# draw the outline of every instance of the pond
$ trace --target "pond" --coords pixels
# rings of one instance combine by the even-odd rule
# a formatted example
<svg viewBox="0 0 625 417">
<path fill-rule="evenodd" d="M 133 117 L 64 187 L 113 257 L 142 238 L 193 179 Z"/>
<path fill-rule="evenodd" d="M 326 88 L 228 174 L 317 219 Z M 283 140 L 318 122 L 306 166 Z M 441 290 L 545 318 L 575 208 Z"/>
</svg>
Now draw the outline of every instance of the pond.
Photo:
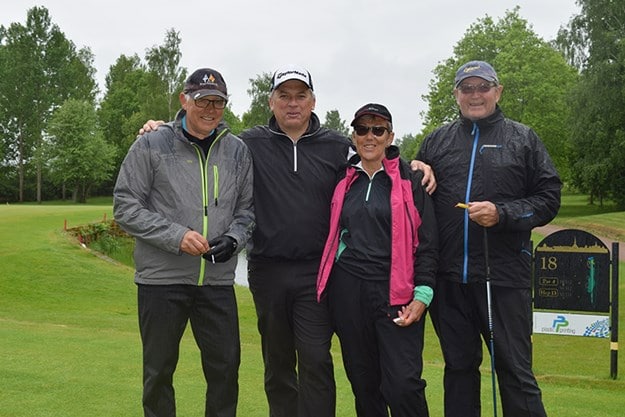
<svg viewBox="0 0 625 417">
<path fill-rule="evenodd" d="M 235 283 L 244 286 L 248 287 L 247 274 L 247 262 L 246 258 L 245 251 L 243 251 L 238 255 L 238 259 L 237 266 L 235 272 Z"/>
</svg>

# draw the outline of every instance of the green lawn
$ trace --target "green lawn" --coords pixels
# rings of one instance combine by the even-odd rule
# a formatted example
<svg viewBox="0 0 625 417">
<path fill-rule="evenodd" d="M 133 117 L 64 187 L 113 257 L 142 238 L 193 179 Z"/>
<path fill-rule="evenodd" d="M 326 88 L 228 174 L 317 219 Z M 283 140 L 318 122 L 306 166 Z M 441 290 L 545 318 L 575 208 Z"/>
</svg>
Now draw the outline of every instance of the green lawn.
<svg viewBox="0 0 625 417">
<path fill-rule="evenodd" d="M 0 417 L 85 417 L 141 416 L 141 350 L 136 317 L 136 294 L 130 267 L 105 260 L 82 248 L 62 231 L 65 223 L 70 227 L 111 218 L 110 199 L 89 205 L 0 205 L 0 358 Z M 625 384 L 622 373 L 616 381 L 609 378 L 609 340 L 543 335 L 534 335 L 534 365 L 549 415 L 560 417 L 584 416 L 603 417 L 622 417 L 625 406 Z M 262 363 L 253 305 L 248 288 L 237 286 L 242 344 L 239 415 L 243 417 L 266 417 L 268 413 L 262 385 Z M 188 331 L 183 340 L 180 362 L 175 379 L 179 415 L 185 417 L 202 416 L 204 384 L 197 349 Z M 427 393 L 432 416 L 442 416 L 442 361 L 435 334 L 428 325 L 425 358 L 425 376 L 428 381 Z M 337 417 L 354 416 L 350 387 L 344 376 L 338 346 L 335 342 L 334 350 L 338 391 Z M 483 416 L 491 415 L 492 409 L 489 365 L 485 362 L 483 377 Z M 620 335 L 624 335 L 623 321 L 625 314 L 621 313 Z M 605 214 L 599 216 L 619 216 L 623 213 Z M 621 284 L 621 301 L 625 290 L 625 285 Z"/>
<path fill-rule="evenodd" d="M 618 211 L 615 205 L 611 202 L 607 202 L 602 206 L 595 204 L 589 204 L 588 197 L 580 195 L 571 195 L 565 193 L 562 198 L 562 205 L 558 215 L 552 224 L 568 228 L 580 228 L 596 235 L 619 241 L 621 244 L 625 244 L 625 211 Z"/>
</svg>

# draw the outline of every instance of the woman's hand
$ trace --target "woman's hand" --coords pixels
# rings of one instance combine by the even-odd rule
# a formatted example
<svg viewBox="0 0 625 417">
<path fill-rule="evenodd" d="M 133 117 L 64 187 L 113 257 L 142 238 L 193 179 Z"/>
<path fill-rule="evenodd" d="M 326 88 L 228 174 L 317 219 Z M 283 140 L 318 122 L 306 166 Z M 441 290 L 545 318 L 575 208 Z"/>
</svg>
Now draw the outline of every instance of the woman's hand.
<svg viewBox="0 0 625 417">
<path fill-rule="evenodd" d="M 398 317 L 394 319 L 395 323 L 399 326 L 404 327 L 408 326 L 415 322 L 420 320 L 426 310 L 426 306 L 422 301 L 414 300 L 406 306 L 403 306 L 402 309 L 398 311 Z"/>
</svg>

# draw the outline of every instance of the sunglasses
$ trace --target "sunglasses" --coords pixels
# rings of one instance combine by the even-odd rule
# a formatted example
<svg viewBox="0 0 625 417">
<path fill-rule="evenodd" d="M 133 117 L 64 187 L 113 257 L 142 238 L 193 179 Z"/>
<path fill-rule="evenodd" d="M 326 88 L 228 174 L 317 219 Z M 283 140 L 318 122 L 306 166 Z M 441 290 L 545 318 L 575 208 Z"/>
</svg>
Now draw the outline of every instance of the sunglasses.
<svg viewBox="0 0 625 417">
<path fill-rule="evenodd" d="M 387 127 L 381 126 L 371 126 L 358 125 L 354 126 L 354 132 L 359 136 L 363 136 L 367 135 L 369 131 L 372 131 L 375 136 L 379 137 L 383 136 L 386 131 L 390 131 Z"/>
<path fill-rule="evenodd" d="M 476 92 L 483 93 L 487 93 L 496 85 L 493 83 L 482 83 L 477 85 L 469 84 L 462 84 L 456 88 L 462 93 L 467 95 L 472 94 Z"/>
</svg>

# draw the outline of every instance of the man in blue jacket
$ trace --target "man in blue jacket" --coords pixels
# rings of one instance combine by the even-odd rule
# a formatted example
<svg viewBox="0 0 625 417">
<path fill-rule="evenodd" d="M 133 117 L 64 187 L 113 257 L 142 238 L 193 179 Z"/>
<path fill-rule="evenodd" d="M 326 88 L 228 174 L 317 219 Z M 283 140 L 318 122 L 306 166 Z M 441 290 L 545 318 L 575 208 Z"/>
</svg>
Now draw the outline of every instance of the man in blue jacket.
<svg viewBox="0 0 625 417">
<path fill-rule="evenodd" d="M 481 336 L 490 342 L 493 329 L 494 360 L 504 416 L 509 417 L 546 417 L 539 388 L 531 368 L 531 256 L 530 235 L 533 228 L 547 223 L 555 217 L 560 205 L 561 181 L 543 144 L 534 131 L 528 127 L 506 118 L 497 104 L 501 96 L 503 88 L 493 67 L 484 61 L 471 61 L 461 66 L 456 73 L 454 93 L 461 116 L 455 121 L 436 130 L 425 139 L 416 158 L 432 165 L 437 177 L 437 189 L 433 196 L 439 233 L 440 261 L 434 298 L 429 310 L 439 338 L 445 361 L 445 417 L 480 417 L 480 365 L 482 361 Z M 488 290 L 492 282 L 492 304 L 488 303 Z M 492 314 L 492 328 L 488 323 Z"/>
</svg>

